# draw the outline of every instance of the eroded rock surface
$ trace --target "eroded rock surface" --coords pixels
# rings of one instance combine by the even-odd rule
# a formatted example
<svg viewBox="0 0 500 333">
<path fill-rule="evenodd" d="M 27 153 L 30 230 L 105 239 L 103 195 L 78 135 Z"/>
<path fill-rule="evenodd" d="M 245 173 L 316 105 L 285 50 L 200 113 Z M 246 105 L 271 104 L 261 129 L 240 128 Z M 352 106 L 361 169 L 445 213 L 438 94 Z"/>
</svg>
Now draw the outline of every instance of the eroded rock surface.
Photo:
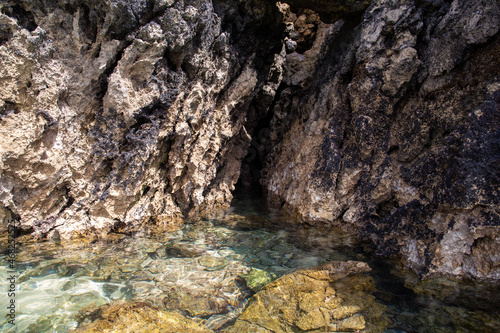
<svg viewBox="0 0 500 333">
<path fill-rule="evenodd" d="M 357 228 L 359 232 L 370 237 L 381 255 L 403 255 L 408 266 L 419 272 L 499 279 L 500 275 L 500 213 L 499 209 L 500 161 L 500 107 L 500 69 L 499 54 L 500 4 L 496 1 L 406 1 L 377 0 L 361 15 L 334 22 L 324 35 L 316 34 L 310 46 L 320 40 L 319 52 L 305 84 L 296 80 L 284 80 L 272 111 L 273 115 L 258 151 L 266 158 L 262 182 L 272 200 L 302 220 L 311 223 L 334 223 Z M 307 59 L 307 50 L 298 55 L 287 54 L 288 67 L 297 59 Z M 288 69 L 283 77 L 293 77 Z"/>
<path fill-rule="evenodd" d="M 10 218 L 20 219 L 22 228 L 41 236 L 57 233 L 66 238 L 76 234 L 99 234 L 149 221 L 166 225 L 179 218 L 202 216 L 229 206 L 231 191 L 239 176 L 240 162 L 245 155 L 257 117 L 266 110 L 281 79 L 281 15 L 275 5 L 262 0 L 233 2 L 200 0 L 186 1 L 75 1 L 2 1 L 0 19 L 0 169 L 0 207 L 3 229 Z"/>
<path fill-rule="evenodd" d="M 211 216 L 230 204 L 231 192 L 242 172 L 250 183 L 259 178 L 270 200 L 304 222 L 312 224 L 336 224 L 370 238 L 381 255 L 401 255 L 409 267 L 422 274 L 442 274 L 500 279 L 499 143 L 500 63 L 500 4 L 495 0 L 466 1 L 396 0 L 311 1 L 287 0 L 277 6 L 271 1 L 168 0 L 106 1 L 9 1 L 0 4 L 0 216 L 4 230 L 8 221 L 19 220 L 22 228 L 38 236 L 67 237 L 135 228 L 147 221 L 171 229 L 180 218 Z M 246 155 L 254 157 L 254 162 L 241 162 Z"/>
<path fill-rule="evenodd" d="M 183 332 L 190 333 L 209 333 L 213 331 L 206 328 L 201 322 L 183 316 L 176 312 L 171 312 L 160 309 L 146 302 L 123 302 L 110 305 L 106 305 L 89 311 L 84 315 L 82 319 L 89 319 L 93 321 L 72 332 L 79 333 L 103 332 L 105 331 L 112 332 L 166 332 L 179 333 Z"/>
</svg>

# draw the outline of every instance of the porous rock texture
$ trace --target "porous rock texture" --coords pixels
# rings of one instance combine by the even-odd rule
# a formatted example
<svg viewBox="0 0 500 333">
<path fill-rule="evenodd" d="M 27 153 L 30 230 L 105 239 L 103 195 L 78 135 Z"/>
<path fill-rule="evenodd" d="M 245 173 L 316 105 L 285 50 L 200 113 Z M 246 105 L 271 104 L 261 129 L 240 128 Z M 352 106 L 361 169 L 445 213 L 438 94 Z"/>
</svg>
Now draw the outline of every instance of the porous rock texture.
<svg viewBox="0 0 500 333">
<path fill-rule="evenodd" d="M 288 0 L 278 4 L 265 0 L 238 1 L 208 0 L 29 0 L 6 0 L 0 6 L 0 214 L 3 229 L 10 220 L 19 220 L 22 228 L 39 236 L 100 234 L 149 222 L 162 226 L 183 218 L 207 217 L 228 206 L 239 175 L 263 167 L 259 180 L 269 200 L 306 223 L 338 224 L 371 239 L 379 254 L 402 256 L 408 266 L 420 273 L 500 279 L 500 213 L 499 209 L 500 161 L 500 3 L 496 0 L 318 0 L 312 1 Z"/>
<path fill-rule="evenodd" d="M 500 2 L 493 0 L 470 1 L 390 0 L 374 0 L 362 15 L 332 22 L 325 34 L 316 34 L 313 46 L 321 39 L 313 69 L 301 74 L 297 59 L 310 65 L 312 56 L 294 51 L 287 55 L 284 79 L 272 111 L 273 115 L 259 149 L 261 155 L 267 156 L 262 182 L 270 199 L 304 221 L 349 226 L 371 239 L 380 254 L 402 256 L 409 267 L 422 274 L 444 274 L 500 279 L 500 109 L 500 35 Z"/>
<path fill-rule="evenodd" d="M 229 205 L 233 186 L 239 177 L 240 161 L 245 155 L 256 120 L 272 101 L 281 76 L 283 22 L 275 5 L 266 1 L 154 0 L 36 1 L 2 1 L 0 19 L 0 107 L 2 111 L 0 123 L 0 206 L 4 229 L 10 219 L 19 219 L 23 230 L 31 230 L 39 236 L 58 234 L 67 237 L 83 234 L 101 234 L 151 221 L 160 224 L 168 224 L 177 219 L 203 216 Z"/>
<path fill-rule="evenodd" d="M 385 307 L 375 301 L 375 297 L 369 294 L 373 289 L 373 282 L 371 278 L 362 274 L 371 270 L 365 262 L 348 261 L 344 262 L 334 261 L 311 269 L 301 270 L 283 276 L 267 285 L 250 299 L 244 311 L 234 324 L 223 331 L 225 333 L 235 333 L 256 332 L 260 333 L 325 332 L 355 332 L 370 333 L 383 332 L 390 320 L 384 313 Z"/>
</svg>

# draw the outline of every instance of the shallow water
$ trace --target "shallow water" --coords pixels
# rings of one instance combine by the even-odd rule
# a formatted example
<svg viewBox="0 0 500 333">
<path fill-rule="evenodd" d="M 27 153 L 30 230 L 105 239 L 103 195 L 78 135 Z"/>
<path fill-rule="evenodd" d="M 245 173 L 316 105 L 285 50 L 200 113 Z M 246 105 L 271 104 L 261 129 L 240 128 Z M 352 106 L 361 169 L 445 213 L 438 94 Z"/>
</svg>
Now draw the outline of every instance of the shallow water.
<svg viewBox="0 0 500 333">
<path fill-rule="evenodd" d="M 78 326 L 81 311 L 117 300 L 147 300 L 159 306 L 180 311 L 187 316 L 205 318 L 208 327 L 216 330 L 229 324 L 240 314 L 248 298 L 260 287 L 271 280 L 300 268 L 316 266 L 331 260 L 361 260 L 369 263 L 376 286 L 374 294 L 380 302 L 386 305 L 392 322 L 386 332 L 499 332 L 500 328 L 498 285 L 459 282 L 442 278 L 421 282 L 412 274 L 399 268 L 391 261 L 371 256 L 369 247 L 356 241 L 354 236 L 343 232 L 311 227 L 282 227 L 291 225 L 282 218 L 261 210 L 261 202 L 257 197 L 241 192 L 230 210 L 219 219 L 190 223 L 171 233 L 153 236 L 116 234 L 99 241 L 78 241 L 61 243 L 32 241 L 21 244 L 17 255 L 16 308 L 15 326 L 8 323 L 9 317 L 2 317 L 0 332 L 66 332 Z M 9 286 L 7 265 L 0 267 L 2 279 L 0 283 L 1 297 L 0 308 L 6 309 L 9 304 L 7 293 Z M 0 262 L 5 265 L 7 252 L 0 255 Z M 7 249 L 6 237 L 0 246 Z M 258 276 L 252 280 L 247 276 Z"/>
</svg>

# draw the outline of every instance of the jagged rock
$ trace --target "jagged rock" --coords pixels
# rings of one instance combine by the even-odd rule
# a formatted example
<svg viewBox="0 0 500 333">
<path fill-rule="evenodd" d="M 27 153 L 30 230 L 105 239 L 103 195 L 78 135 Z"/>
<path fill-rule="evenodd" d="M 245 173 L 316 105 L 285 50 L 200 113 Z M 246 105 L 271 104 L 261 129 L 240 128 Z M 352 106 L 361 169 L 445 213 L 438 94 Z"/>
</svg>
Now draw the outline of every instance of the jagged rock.
<svg viewBox="0 0 500 333">
<path fill-rule="evenodd" d="M 353 227 L 371 239 L 381 255 L 401 254 L 407 266 L 422 274 L 443 274 L 496 279 L 500 277 L 499 249 L 500 213 L 498 209 L 500 177 L 498 165 L 500 156 L 498 149 L 500 81 L 498 75 L 500 67 L 499 58 L 500 4 L 496 1 L 404 1 L 378 0 L 372 2 L 363 14 L 348 16 L 336 22 L 323 39 L 307 87 L 293 80 L 285 80 L 273 108 L 273 116 L 267 130 L 267 144 L 259 150 L 265 165 L 262 181 L 270 199 L 303 221 Z M 302 8 L 315 8 L 317 2 L 301 3 Z"/>
<path fill-rule="evenodd" d="M 64 239 L 75 235 L 104 234 L 114 229 L 131 229 L 149 221 L 170 226 L 183 217 L 206 216 L 228 206 L 250 138 L 257 120 L 267 109 L 281 80 L 281 15 L 275 5 L 262 0 L 245 2 L 205 1 L 83 1 L 5 1 L 1 3 L 0 32 L 0 201 L 3 229 L 7 223 L 7 215 L 14 215 L 21 223 L 21 228 L 42 236 L 57 234 Z M 261 26 L 266 26 L 270 33 L 257 34 Z"/>
<path fill-rule="evenodd" d="M 184 218 L 213 217 L 230 204 L 232 192 L 241 172 L 243 185 L 260 179 L 269 200 L 305 223 L 343 226 L 371 239 L 381 255 L 401 255 L 407 265 L 422 274 L 441 274 L 500 279 L 499 147 L 499 96 L 500 4 L 495 0 L 466 1 L 394 0 L 313 1 L 289 0 L 276 6 L 273 1 L 171 0 L 20 1 L 6 0 L 0 7 L 0 229 L 15 219 L 25 231 L 56 240 L 77 236 L 101 236 L 113 230 L 135 231 L 148 223 L 166 231 L 177 228 Z"/>
<path fill-rule="evenodd" d="M 330 332 L 345 331 L 374 332 L 383 332 L 389 323 L 388 319 L 384 314 L 384 307 L 376 302 L 374 297 L 368 293 L 373 289 L 370 277 L 358 274 L 371 270 L 366 263 L 350 261 L 348 262 L 330 262 L 321 266 L 307 270 L 301 270 L 284 276 L 263 287 L 256 295 L 251 298 L 244 312 L 239 316 L 234 325 L 223 331 L 228 333 L 241 332 L 321 332 L 326 330 Z"/>
<path fill-rule="evenodd" d="M 323 20 L 333 22 L 344 17 L 362 13 L 367 8 L 371 1 L 372 0 L 350 0 L 346 1 L 332 0 L 287 0 L 281 1 L 291 5 L 293 9 L 311 9 L 321 14 Z"/>
</svg>

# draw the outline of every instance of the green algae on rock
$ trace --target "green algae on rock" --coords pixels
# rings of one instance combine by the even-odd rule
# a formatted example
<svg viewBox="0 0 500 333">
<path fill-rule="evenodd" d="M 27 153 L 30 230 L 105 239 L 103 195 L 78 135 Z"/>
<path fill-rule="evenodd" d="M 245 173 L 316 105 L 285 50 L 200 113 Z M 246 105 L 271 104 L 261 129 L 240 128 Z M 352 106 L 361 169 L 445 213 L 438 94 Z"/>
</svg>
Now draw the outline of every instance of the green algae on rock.
<svg viewBox="0 0 500 333">
<path fill-rule="evenodd" d="M 275 332 L 279 333 L 356 331 L 367 332 L 382 332 L 389 323 L 388 318 L 384 315 L 385 307 L 375 301 L 374 297 L 370 293 L 373 289 L 371 277 L 359 274 L 371 271 L 367 263 L 351 261 L 344 262 L 336 261 L 312 269 L 300 270 L 282 277 L 265 286 L 255 295 L 251 298 L 245 311 L 236 321 L 234 325 L 224 330 L 225 333 L 262 332 Z"/>
<path fill-rule="evenodd" d="M 242 276 L 245 279 L 247 286 L 255 292 L 259 291 L 263 287 L 269 283 L 274 279 L 276 278 L 275 274 L 271 274 L 264 270 L 253 268 L 252 267 L 249 273 Z"/>
</svg>

